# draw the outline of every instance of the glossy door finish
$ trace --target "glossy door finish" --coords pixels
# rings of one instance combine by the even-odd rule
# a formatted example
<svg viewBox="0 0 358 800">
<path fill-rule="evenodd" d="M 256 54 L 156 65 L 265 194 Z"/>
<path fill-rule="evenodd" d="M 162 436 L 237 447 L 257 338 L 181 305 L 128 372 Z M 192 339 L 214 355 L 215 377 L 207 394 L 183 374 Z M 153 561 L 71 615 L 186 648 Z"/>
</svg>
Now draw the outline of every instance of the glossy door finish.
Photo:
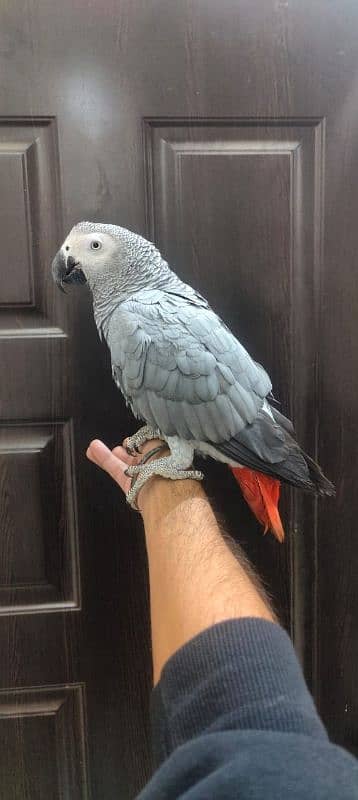
<svg viewBox="0 0 358 800">
<path fill-rule="evenodd" d="M 140 521 L 105 477 L 85 460 L 85 446 L 96 435 L 113 445 L 136 428 L 111 380 L 108 354 L 98 341 L 86 287 L 62 296 L 52 286 L 49 261 L 71 225 L 82 218 L 114 222 L 152 236 L 181 276 L 198 287 L 273 376 L 275 392 L 295 421 L 299 438 L 337 484 L 337 500 L 318 501 L 284 490 L 283 503 L 288 542 L 282 547 L 259 531 L 228 472 L 218 465 L 206 465 L 208 488 L 234 537 L 242 541 L 268 584 L 285 625 L 291 630 L 308 679 L 333 739 L 353 750 L 358 748 L 356 665 L 358 659 L 356 518 L 358 305 L 356 272 L 358 192 L 357 127 L 358 10 L 354 2 L 251 0 L 163 4 L 155 0 L 46 3 L 36 0 L 29 5 L 4 0 L 0 13 L 0 260 L 0 357 L 1 361 L 0 500 L 0 794 L 10 800 L 49 798 L 133 798 L 150 773 L 148 708 L 151 679 L 146 560 Z"/>
</svg>

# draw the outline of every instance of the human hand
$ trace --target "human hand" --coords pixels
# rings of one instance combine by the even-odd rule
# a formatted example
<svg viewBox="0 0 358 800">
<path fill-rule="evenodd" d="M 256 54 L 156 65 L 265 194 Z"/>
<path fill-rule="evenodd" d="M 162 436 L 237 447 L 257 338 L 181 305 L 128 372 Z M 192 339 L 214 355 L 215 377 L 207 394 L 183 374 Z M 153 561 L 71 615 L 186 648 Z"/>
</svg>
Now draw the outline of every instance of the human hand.
<svg viewBox="0 0 358 800">
<path fill-rule="evenodd" d="M 129 491 L 132 479 L 125 474 L 127 467 L 131 465 L 135 465 L 139 463 L 143 455 L 157 446 L 164 443 L 160 440 L 153 440 L 144 443 L 141 449 L 141 453 L 136 456 L 129 455 L 125 448 L 126 442 L 126 438 L 122 446 L 118 445 L 111 450 L 99 439 L 95 439 L 90 444 L 86 452 L 87 458 L 105 471 L 112 477 L 125 494 Z M 141 510 L 140 498 L 147 493 L 147 484 L 140 491 L 137 498 L 138 509 Z M 163 455 L 162 451 L 158 456 L 152 456 L 155 458 Z M 151 478 L 148 485 L 155 479 Z"/>
</svg>

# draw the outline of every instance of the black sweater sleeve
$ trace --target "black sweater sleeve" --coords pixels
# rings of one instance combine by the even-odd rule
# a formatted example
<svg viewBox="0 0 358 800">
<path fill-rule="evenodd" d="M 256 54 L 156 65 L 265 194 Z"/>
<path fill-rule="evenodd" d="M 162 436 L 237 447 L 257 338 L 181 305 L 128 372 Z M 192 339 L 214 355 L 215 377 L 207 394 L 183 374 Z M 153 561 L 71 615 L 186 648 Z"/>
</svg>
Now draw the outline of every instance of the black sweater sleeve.
<svg viewBox="0 0 358 800">
<path fill-rule="evenodd" d="M 185 798 L 189 800 L 231 799 L 252 800 L 273 800 L 280 796 L 294 800 L 306 798 L 317 800 L 358 800 L 358 764 L 347 752 L 330 743 L 306 686 L 289 637 L 280 626 L 260 619 L 246 618 L 221 623 L 208 629 L 181 648 L 165 665 L 160 681 L 152 696 L 153 743 L 158 770 L 140 796 L 142 800 Z"/>
</svg>

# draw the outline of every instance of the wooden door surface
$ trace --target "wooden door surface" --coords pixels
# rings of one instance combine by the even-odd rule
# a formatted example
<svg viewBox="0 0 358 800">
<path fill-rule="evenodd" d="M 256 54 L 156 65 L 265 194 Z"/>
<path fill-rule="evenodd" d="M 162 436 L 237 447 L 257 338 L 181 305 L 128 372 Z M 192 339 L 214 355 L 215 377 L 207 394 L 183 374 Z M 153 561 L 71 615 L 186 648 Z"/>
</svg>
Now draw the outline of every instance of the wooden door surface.
<svg viewBox="0 0 358 800">
<path fill-rule="evenodd" d="M 268 585 L 284 623 L 290 631 L 331 738 L 358 753 L 357 515 L 358 279 L 358 5 L 352 0 L 204 0 L 162 3 L 157 0 L 30 0 L 2 0 L 0 11 L 0 416 L 0 796 L 7 800 L 108 800 L 133 798 L 150 773 L 148 708 L 151 679 L 146 561 L 141 523 L 106 477 L 85 460 L 85 449 L 92 437 L 100 437 L 113 446 L 136 427 L 111 379 L 108 354 L 98 341 L 87 288 L 60 295 L 51 283 L 50 261 L 71 225 L 82 219 L 113 222 L 153 237 L 179 275 L 202 291 L 273 378 L 275 393 L 294 420 L 301 444 L 318 459 L 337 487 L 337 498 L 319 501 L 285 489 L 283 503 L 287 540 L 283 546 L 262 534 L 243 502 L 233 479 L 224 467 L 206 464 L 207 488 L 232 535 L 243 543 Z"/>
</svg>

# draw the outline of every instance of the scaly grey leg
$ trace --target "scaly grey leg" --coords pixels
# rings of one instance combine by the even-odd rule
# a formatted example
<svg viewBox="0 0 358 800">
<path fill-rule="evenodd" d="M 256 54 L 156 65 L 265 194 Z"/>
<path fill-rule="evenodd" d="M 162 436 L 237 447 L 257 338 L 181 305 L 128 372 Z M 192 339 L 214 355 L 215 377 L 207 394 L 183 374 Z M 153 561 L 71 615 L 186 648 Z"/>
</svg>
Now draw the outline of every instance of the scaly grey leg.
<svg viewBox="0 0 358 800">
<path fill-rule="evenodd" d="M 154 440 L 152 439 L 163 438 L 159 430 L 160 429 L 155 429 L 148 425 L 141 427 L 133 436 L 127 438 L 126 445 L 127 452 L 131 455 L 136 455 L 139 451 L 139 447 L 147 441 Z"/>
<path fill-rule="evenodd" d="M 126 497 L 128 503 L 137 510 L 136 498 L 140 490 L 151 476 L 158 475 L 173 480 L 181 480 L 186 479 L 203 480 L 203 473 L 194 469 L 190 469 L 194 454 L 194 449 L 192 445 L 187 442 L 176 437 L 167 437 L 168 446 L 171 452 L 170 456 L 159 458 L 147 464 L 140 464 L 128 467 L 125 474 L 136 479 Z"/>
</svg>

